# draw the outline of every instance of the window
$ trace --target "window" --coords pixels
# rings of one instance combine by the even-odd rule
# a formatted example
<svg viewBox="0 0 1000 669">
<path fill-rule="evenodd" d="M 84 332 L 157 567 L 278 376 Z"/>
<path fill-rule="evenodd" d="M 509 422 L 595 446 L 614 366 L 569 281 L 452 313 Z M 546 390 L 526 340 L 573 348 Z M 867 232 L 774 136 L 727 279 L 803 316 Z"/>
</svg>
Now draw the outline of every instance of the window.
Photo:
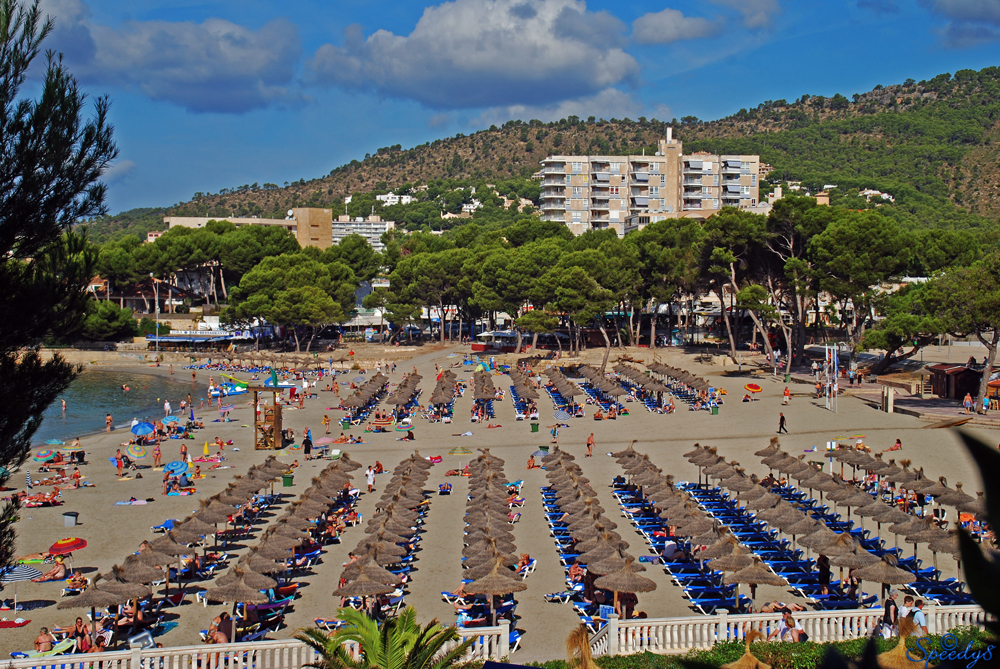
<svg viewBox="0 0 1000 669">
<path fill-rule="evenodd" d="M 568 175 L 565 176 L 565 181 L 566 185 L 569 185 L 571 181 L 571 177 Z"/>
<path fill-rule="evenodd" d="M 662 211 L 665 207 L 665 201 L 664 199 L 660 199 L 660 208 Z"/>
<path fill-rule="evenodd" d="M 702 194 L 707 195 L 711 194 L 711 188 L 708 186 L 703 186 L 702 189 Z"/>
<path fill-rule="evenodd" d="M 751 190 L 749 186 L 741 186 L 741 195 L 750 195 Z"/>
<path fill-rule="evenodd" d="M 752 173 L 751 178 L 751 185 L 756 187 L 757 183 L 757 175 Z"/>
<path fill-rule="evenodd" d="M 621 163 L 614 162 L 610 164 L 610 172 L 614 174 L 620 174 L 621 170 Z"/>
<path fill-rule="evenodd" d="M 609 194 L 614 196 L 618 196 L 620 193 L 620 187 L 615 186 L 617 187 L 610 187 L 609 190 Z"/>
<path fill-rule="evenodd" d="M 583 169 L 583 163 L 579 162 L 573 162 L 572 165 L 572 171 L 575 173 L 581 173 Z"/>
<path fill-rule="evenodd" d="M 614 210 L 610 212 L 609 217 L 611 220 L 618 221 L 619 219 L 619 212 L 618 210 Z"/>
<path fill-rule="evenodd" d="M 652 173 L 659 173 L 660 164 L 655 162 L 654 163 L 650 163 L 649 167 L 649 171 Z"/>
<path fill-rule="evenodd" d="M 582 194 L 582 187 L 576 186 L 578 187 L 573 187 L 572 191 L 572 195 L 575 197 L 580 197 Z"/>
<path fill-rule="evenodd" d="M 649 192 L 649 196 L 652 198 L 658 198 L 659 196 L 659 187 L 650 187 Z"/>
<path fill-rule="evenodd" d="M 572 222 L 576 223 L 580 223 L 582 220 L 582 214 L 579 212 L 573 212 L 572 215 Z"/>
<path fill-rule="evenodd" d="M 660 180 L 660 184 L 665 186 L 666 182 L 666 177 L 663 175 L 661 175 Z"/>
</svg>

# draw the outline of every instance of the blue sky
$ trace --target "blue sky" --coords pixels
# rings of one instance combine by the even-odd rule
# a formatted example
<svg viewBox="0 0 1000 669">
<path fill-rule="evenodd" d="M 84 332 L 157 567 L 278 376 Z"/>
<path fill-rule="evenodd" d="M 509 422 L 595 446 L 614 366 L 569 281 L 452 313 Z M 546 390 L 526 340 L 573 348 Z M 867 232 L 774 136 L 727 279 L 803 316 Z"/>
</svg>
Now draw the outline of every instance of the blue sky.
<svg viewBox="0 0 1000 669">
<path fill-rule="evenodd" d="M 195 191 L 215 192 L 224 187 L 316 177 L 380 147 L 401 144 L 406 147 L 461 132 L 466 134 L 512 118 L 556 120 L 567 115 L 667 119 L 691 115 L 710 120 L 766 100 L 853 92 L 962 69 L 1000 65 L 1000 0 L 715 0 L 665 3 L 582 0 L 457 0 L 435 4 L 386 0 L 195 1 L 189 0 L 42 0 L 43 11 L 56 19 L 56 29 L 45 46 L 61 52 L 90 95 L 109 94 L 121 157 L 107 176 L 110 210 L 168 205 L 189 199 Z"/>
</svg>

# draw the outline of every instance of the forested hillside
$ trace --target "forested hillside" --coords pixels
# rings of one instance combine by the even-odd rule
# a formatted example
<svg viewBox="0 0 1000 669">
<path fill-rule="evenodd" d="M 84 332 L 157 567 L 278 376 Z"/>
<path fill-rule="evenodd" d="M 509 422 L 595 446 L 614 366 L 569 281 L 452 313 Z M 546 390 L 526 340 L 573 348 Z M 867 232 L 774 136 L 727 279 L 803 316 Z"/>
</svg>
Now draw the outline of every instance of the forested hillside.
<svg viewBox="0 0 1000 669">
<path fill-rule="evenodd" d="M 997 218 L 1000 207 L 1000 69 L 993 66 L 979 72 L 964 70 L 919 82 L 910 80 L 849 97 L 839 94 L 829 98 L 805 95 L 794 101 L 768 101 L 712 122 L 690 117 L 668 121 L 685 144 L 685 151 L 756 153 L 775 167 L 774 180 L 797 180 L 815 191 L 826 184 L 837 184 L 833 202 L 864 209 L 866 203 L 849 190 L 870 187 L 894 194 L 897 203 L 883 206 L 884 213 L 910 225 L 934 227 L 971 227 Z M 169 214 L 212 216 L 280 216 L 294 206 L 342 206 L 344 196 L 439 181 L 443 188 L 529 176 L 538 169 L 538 161 L 550 154 L 624 154 L 655 150 L 655 142 L 664 135 L 667 120 L 570 118 L 551 123 L 514 121 L 466 136 L 461 134 L 407 149 L 396 144 L 337 168 L 324 177 L 283 184 L 249 184 L 211 193 L 196 193 L 192 200 L 165 209 Z M 145 209 L 100 218 L 88 226 L 98 241 L 154 228 L 161 211 Z"/>
</svg>

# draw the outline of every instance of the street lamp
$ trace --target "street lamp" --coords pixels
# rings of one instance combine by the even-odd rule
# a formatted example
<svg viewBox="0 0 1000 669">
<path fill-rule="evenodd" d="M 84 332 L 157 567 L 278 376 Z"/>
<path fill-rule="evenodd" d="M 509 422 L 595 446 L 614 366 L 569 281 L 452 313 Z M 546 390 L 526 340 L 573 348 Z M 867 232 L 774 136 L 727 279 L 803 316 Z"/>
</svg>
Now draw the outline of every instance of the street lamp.
<svg viewBox="0 0 1000 669">
<path fill-rule="evenodd" d="M 154 285 L 154 303 L 155 325 L 155 341 L 154 339 L 155 352 L 158 357 L 158 343 L 159 331 L 158 318 L 159 314 L 158 293 L 158 282 L 154 277 L 153 273 L 150 273 L 150 278 Z"/>
</svg>

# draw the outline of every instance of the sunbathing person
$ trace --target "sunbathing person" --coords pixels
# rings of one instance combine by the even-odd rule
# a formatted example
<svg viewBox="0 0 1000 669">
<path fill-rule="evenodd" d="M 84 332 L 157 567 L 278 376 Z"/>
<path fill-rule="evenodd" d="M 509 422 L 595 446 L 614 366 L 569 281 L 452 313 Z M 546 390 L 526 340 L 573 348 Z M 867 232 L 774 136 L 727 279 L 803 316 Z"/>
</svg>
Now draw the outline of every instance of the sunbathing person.
<svg viewBox="0 0 1000 669">
<path fill-rule="evenodd" d="M 67 581 L 67 589 L 84 589 L 89 583 L 89 579 L 86 578 L 80 570 L 75 570 Z"/>
<path fill-rule="evenodd" d="M 605 418 L 601 410 L 598 408 L 593 417 L 594 420 L 605 420 Z"/>
<path fill-rule="evenodd" d="M 36 652 L 47 652 L 51 651 L 53 646 L 56 642 L 56 640 L 49 631 L 47 627 L 42 627 L 39 636 L 34 640 L 34 647 Z"/>
<path fill-rule="evenodd" d="M 771 613 L 775 612 L 786 613 L 805 611 L 804 607 L 798 604 L 794 603 L 789 604 L 775 601 L 764 604 L 760 609 L 760 613 Z"/>
<path fill-rule="evenodd" d="M 55 559 L 56 563 L 54 567 L 41 576 L 31 580 L 37 583 L 62 580 L 66 577 L 67 570 L 64 564 L 64 558 L 58 555 Z"/>
<path fill-rule="evenodd" d="M 533 469 L 540 468 L 536 463 L 534 455 L 530 455 L 527 461 L 527 469 Z"/>
<path fill-rule="evenodd" d="M 574 582 L 581 582 L 585 574 L 585 569 L 581 566 L 579 562 L 575 560 L 570 566 L 568 571 L 570 579 Z"/>
</svg>

